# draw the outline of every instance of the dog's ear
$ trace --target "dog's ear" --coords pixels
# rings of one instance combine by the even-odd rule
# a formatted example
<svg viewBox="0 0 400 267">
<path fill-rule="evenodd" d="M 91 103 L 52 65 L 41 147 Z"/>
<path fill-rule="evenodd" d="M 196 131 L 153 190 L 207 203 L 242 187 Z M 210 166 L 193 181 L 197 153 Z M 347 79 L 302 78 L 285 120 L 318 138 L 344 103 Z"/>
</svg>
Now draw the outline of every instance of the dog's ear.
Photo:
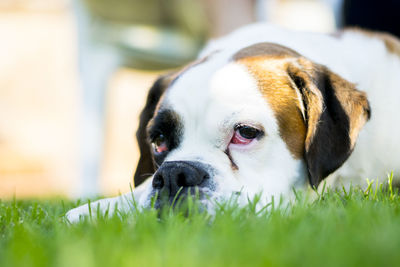
<svg viewBox="0 0 400 267">
<path fill-rule="evenodd" d="M 147 127 L 148 123 L 152 118 L 158 103 L 161 97 L 162 96 L 171 80 L 172 74 L 159 77 L 150 89 L 147 98 L 145 106 L 140 115 L 139 127 L 138 128 L 136 134 L 137 141 L 139 146 L 140 153 L 140 157 L 136 169 L 134 177 L 134 183 L 135 187 L 139 185 L 155 172 L 155 168 L 152 156 L 151 147 L 148 140 L 147 131 Z"/>
<path fill-rule="evenodd" d="M 296 63 L 291 63 L 288 68 L 288 73 L 290 78 L 302 97 L 303 114 L 305 119 L 307 129 L 305 143 L 304 157 L 308 168 L 310 183 L 312 187 L 317 187 L 322 180 L 341 166 L 350 155 L 353 149 L 360 130 L 370 117 L 370 107 L 365 93 L 357 90 L 354 85 L 331 71 L 324 66 L 313 63 L 303 58 L 299 58 Z"/>
</svg>

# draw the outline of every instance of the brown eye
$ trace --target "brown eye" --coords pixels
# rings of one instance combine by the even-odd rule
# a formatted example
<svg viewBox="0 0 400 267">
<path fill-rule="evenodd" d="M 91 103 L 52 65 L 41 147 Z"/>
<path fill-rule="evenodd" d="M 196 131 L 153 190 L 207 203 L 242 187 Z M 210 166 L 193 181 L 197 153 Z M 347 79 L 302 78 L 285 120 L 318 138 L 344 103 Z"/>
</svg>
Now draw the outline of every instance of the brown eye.
<svg viewBox="0 0 400 267">
<path fill-rule="evenodd" d="M 162 153 L 168 150 L 166 139 L 164 136 L 165 135 L 160 134 L 153 140 L 152 145 L 155 153 L 158 154 Z"/>
</svg>

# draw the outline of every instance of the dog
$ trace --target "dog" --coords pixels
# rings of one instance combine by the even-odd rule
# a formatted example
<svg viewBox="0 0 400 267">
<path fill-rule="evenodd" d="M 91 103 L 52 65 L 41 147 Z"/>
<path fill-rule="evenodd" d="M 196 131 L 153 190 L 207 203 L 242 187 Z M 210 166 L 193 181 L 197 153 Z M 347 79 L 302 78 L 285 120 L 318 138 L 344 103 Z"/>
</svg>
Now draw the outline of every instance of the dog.
<svg viewBox="0 0 400 267">
<path fill-rule="evenodd" d="M 295 32 L 267 24 L 253 24 L 237 30 L 227 36 L 209 43 L 200 54 L 198 60 L 177 72 L 165 75 L 157 80 L 149 92 L 146 105 L 141 115 L 137 136 L 141 154 L 134 178 L 135 188 L 132 192 L 118 197 L 100 200 L 92 203 L 92 209 L 113 212 L 115 208 L 125 211 L 133 208 L 130 203 L 133 199 L 137 207 L 148 208 L 155 196 L 162 195 L 167 197 L 156 199 L 156 208 L 171 204 L 176 195 L 198 194 L 201 202 L 208 210 L 212 210 L 216 202 L 225 200 L 235 195 L 239 203 L 244 204 L 255 196 L 261 193 L 260 204 L 265 205 L 274 197 L 290 197 L 294 190 L 301 190 L 311 187 L 316 188 L 326 178 L 362 185 L 366 178 L 382 178 L 391 171 L 398 175 L 400 164 L 400 126 L 398 116 L 400 112 L 400 41 L 388 34 L 351 29 L 329 35 L 316 33 Z M 67 212 L 66 218 L 73 223 L 90 212 L 87 204 Z"/>
</svg>

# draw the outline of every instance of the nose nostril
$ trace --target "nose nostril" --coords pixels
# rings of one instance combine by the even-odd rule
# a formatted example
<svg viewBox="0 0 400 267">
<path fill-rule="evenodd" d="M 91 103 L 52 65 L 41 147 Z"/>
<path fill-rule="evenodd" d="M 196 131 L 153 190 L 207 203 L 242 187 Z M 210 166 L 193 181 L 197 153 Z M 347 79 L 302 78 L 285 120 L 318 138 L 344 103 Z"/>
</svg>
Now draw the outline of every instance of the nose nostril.
<svg viewBox="0 0 400 267">
<path fill-rule="evenodd" d="M 154 189 L 169 195 L 170 197 L 175 196 L 178 191 L 182 188 L 186 191 L 191 190 L 196 187 L 206 187 L 208 182 L 211 178 L 207 171 L 199 166 L 195 164 L 186 162 L 166 162 L 159 168 L 155 174 L 152 183 L 153 190 Z"/>
<path fill-rule="evenodd" d="M 184 173 L 179 173 L 177 177 L 177 182 L 176 182 L 178 187 L 182 187 L 186 186 L 186 178 Z"/>
<path fill-rule="evenodd" d="M 153 180 L 153 184 L 152 182 L 153 188 L 158 189 L 162 189 L 164 185 L 164 180 L 162 176 L 161 175 L 157 175 Z"/>
</svg>

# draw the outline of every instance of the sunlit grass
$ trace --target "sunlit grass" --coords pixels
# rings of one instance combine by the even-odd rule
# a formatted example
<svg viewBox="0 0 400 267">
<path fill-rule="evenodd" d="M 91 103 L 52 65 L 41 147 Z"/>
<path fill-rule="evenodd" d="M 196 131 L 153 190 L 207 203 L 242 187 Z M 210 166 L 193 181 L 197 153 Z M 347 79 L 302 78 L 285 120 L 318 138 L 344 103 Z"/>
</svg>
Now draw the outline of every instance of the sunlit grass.
<svg viewBox="0 0 400 267">
<path fill-rule="evenodd" d="M 326 188 L 317 198 L 310 200 L 300 192 L 296 192 L 297 199 L 293 203 L 280 205 L 276 203 L 261 211 L 255 208 L 255 201 L 247 206 L 240 208 L 231 203 L 221 204 L 213 217 L 191 206 L 184 213 L 168 209 L 160 215 L 154 210 L 121 214 L 105 218 L 99 214 L 94 214 L 89 218 L 77 224 L 70 225 L 63 217 L 66 211 L 77 204 L 60 200 L 38 201 L 0 201 L 0 266 L 180 266 L 384 266 L 397 265 L 400 261 L 400 198 L 396 190 L 389 186 L 371 184 L 366 190 L 355 189 L 336 191 Z"/>
</svg>

